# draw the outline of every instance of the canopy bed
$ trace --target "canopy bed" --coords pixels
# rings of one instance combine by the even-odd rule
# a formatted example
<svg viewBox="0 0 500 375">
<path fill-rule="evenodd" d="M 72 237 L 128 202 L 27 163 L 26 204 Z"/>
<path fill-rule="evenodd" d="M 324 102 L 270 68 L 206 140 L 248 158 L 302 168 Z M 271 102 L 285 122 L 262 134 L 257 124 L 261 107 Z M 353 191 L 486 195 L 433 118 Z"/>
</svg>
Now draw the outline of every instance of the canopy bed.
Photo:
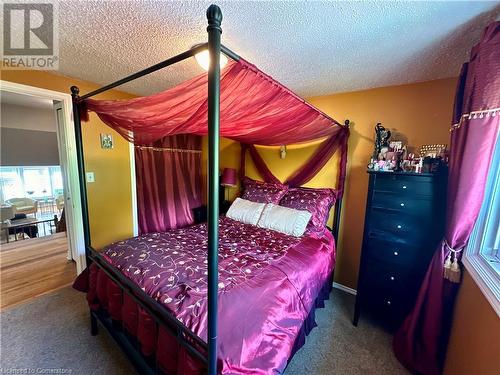
<svg viewBox="0 0 500 375">
<path fill-rule="evenodd" d="M 326 219 L 311 218 L 304 236 L 291 236 L 219 215 L 219 136 L 226 137 L 242 143 L 242 178 L 244 174 L 244 154 L 248 150 L 264 179 L 278 190 L 283 206 L 294 207 L 293 198 L 302 194 L 325 197 L 319 209 L 326 218 L 336 198 L 333 234 L 337 236 L 347 153 L 348 123 L 340 124 L 308 103 L 221 44 L 221 9 L 213 4 L 208 9 L 208 42 L 90 93 L 80 96 L 77 86 L 72 88 L 86 250 L 88 267 L 84 276 L 76 280 L 75 287 L 86 291 L 91 311 L 91 332 L 96 335 L 98 320 L 104 325 L 142 373 L 281 373 L 294 352 L 303 345 L 305 337 L 314 326 L 314 308 L 321 305 L 331 289 L 334 264 L 334 237 L 326 228 Z M 147 233 L 111 245 L 99 252 L 92 248 L 89 227 L 81 122 L 88 119 L 88 111 L 93 111 L 108 125 L 137 147 L 148 147 L 163 137 L 184 134 L 208 135 L 208 223 L 168 231 Z M 125 101 L 97 101 L 90 97 L 191 57 L 208 48 L 211 65 L 208 72 L 161 93 Z M 253 145 L 280 145 L 313 141 L 325 138 L 307 164 L 281 185 L 266 167 Z M 337 190 L 300 188 L 330 159 L 336 150 L 340 150 Z M 221 52 L 231 60 L 221 72 L 220 67 Z"/>
</svg>

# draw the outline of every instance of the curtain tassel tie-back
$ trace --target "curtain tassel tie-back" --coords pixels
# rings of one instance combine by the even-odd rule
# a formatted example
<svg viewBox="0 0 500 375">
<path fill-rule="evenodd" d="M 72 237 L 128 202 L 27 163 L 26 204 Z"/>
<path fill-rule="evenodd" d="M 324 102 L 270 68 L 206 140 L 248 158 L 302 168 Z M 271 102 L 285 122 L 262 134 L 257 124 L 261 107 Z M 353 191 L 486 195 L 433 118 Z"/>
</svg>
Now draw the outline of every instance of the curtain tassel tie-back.
<svg viewBox="0 0 500 375">
<path fill-rule="evenodd" d="M 459 249 L 454 249 L 448 245 L 448 241 L 444 240 L 445 245 L 449 251 L 449 253 L 445 260 L 444 267 L 444 278 L 454 283 L 459 283 L 461 279 L 461 269 L 459 263 L 458 255 L 463 249 L 463 247 Z"/>
</svg>

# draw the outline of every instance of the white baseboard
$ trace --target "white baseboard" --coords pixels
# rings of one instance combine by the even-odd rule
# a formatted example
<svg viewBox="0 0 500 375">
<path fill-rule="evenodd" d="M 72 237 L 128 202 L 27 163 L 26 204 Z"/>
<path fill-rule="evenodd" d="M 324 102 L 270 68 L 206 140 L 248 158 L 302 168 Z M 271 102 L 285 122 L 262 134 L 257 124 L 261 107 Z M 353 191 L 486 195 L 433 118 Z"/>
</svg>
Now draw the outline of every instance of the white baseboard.
<svg viewBox="0 0 500 375">
<path fill-rule="evenodd" d="M 333 283 L 333 288 L 335 288 L 343 291 L 350 294 L 355 295 L 357 294 L 357 291 L 354 289 L 350 288 L 338 283 L 334 282 Z"/>
</svg>

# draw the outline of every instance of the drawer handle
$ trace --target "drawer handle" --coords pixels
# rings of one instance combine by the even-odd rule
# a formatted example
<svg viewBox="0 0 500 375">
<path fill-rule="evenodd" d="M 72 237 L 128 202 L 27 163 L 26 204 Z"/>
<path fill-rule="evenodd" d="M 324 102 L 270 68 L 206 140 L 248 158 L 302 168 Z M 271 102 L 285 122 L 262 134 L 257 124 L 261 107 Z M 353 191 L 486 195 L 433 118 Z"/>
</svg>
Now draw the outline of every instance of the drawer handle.
<svg viewBox="0 0 500 375">
<path fill-rule="evenodd" d="M 398 251 L 394 251 L 394 255 L 397 256 L 399 255 Z"/>
<path fill-rule="evenodd" d="M 402 186 L 403 189 L 407 189 L 407 186 L 405 185 Z"/>
<path fill-rule="evenodd" d="M 401 225 L 397 225 L 397 228 L 400 229 L 403 227 Z"/>
<path fill-rule="evenodd" d="M 400 203 L 400 206 L 403 207 L 406 205 L 404 203 Z"/>
<path fill-rule="evenodd" d="M 390 276 L 390 280 L 393 281 L 395 280 L 395 277 L 394 276 Z"/>
</svg>

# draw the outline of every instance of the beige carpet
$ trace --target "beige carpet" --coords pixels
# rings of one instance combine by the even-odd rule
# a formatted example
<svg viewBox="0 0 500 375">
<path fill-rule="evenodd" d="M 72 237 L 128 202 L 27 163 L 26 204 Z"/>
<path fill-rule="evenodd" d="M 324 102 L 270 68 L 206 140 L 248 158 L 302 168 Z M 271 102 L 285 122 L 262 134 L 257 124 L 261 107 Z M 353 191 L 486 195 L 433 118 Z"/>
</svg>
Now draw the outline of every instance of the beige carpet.
<svg viewBox="0 0 500 375">
<path fill-rule="evenodd" d="M 17 373 L 46 373 L 43 369 L 61 369 L 56 373 L 67 374 L 95 374 L 118 375 L 135 374 L 134 370 L 118 347 L 102 328 L 98 336 L 92 337 L 89 332 L 89 323 L 88 310 L 84 296 L 68 287 L 36 299 L 28 303 L 1 312 L 1 330 L 0 373 L 13 373 L 12 368 L 27 371 Z M 361 374 L 407 374 L 394 357 L 391 348 L 391 336 L 371 322 L 362 319 L 358 328 L 352 326 L 350 321 L 354 302 L 354 297 L 334 289 L 325 309 L 317 310 L 317 320 L 319 327 L 314 329 L 308 337 L 305 346 L 297 353 L 285 372 L 286 375 Z"/>
</svg>

